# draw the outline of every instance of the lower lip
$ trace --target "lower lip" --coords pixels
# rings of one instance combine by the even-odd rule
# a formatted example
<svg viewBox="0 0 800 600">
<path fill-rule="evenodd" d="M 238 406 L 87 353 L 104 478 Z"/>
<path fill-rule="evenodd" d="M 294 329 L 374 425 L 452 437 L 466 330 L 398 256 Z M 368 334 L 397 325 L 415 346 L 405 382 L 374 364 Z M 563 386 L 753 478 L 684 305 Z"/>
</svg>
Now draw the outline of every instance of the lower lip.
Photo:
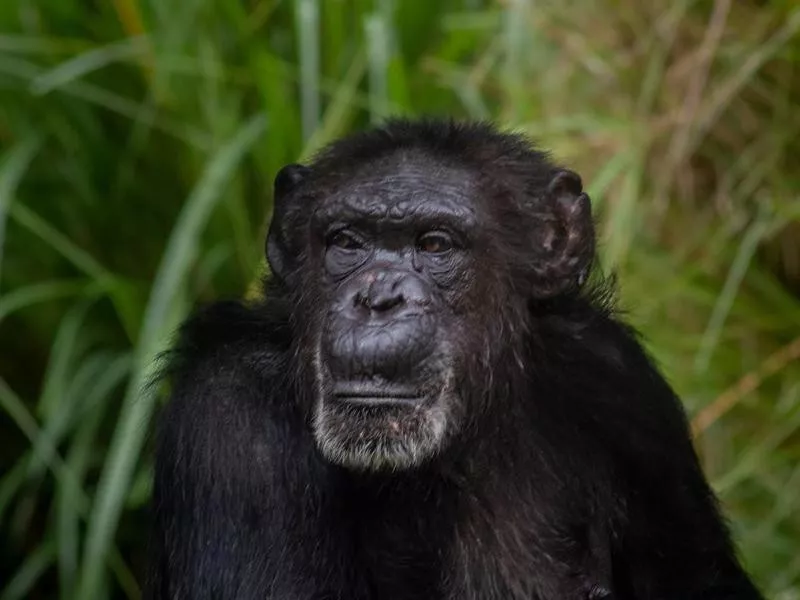
<svg viewBox="0 0 800 600">
<path fill-rule="evenodd" d="M 418 405 L 422 400 L 420 396 L 404 395 L 388 395 L 375 392 L 374 394 L 368 393 L 361 393 L 354 395 L 344 393 L 333 395 L 336 401 L 348 404 L 369 407 L 412 407 Z"/>
</svg>

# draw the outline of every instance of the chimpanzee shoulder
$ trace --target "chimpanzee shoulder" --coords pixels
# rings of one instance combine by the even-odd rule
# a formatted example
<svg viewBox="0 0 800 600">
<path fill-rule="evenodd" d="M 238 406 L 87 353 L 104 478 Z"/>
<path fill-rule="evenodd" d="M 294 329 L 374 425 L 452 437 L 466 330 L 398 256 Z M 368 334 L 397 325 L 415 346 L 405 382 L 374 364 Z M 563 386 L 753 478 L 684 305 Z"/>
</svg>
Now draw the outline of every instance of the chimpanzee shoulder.
<svg viewBox="0 0 800 600">
<path fill-rule="evenodd" d="M 289 322 L 286 300 L 274 292 L 269 292 L 264 297 L 250 301 L 228 300 L 218 301 L 199 307 L 183 322 L 176 334 L 172 348 L 161 357 L 165 368 L 160 375 L 165 378 L 173 377 L 199 363 L 226 357 L 232 362 L 243 360 L 247 363 L 269 372 L 279 369 L 280 357 L 286 353 L 290 347 L 292 334 Z"/>
</svg>

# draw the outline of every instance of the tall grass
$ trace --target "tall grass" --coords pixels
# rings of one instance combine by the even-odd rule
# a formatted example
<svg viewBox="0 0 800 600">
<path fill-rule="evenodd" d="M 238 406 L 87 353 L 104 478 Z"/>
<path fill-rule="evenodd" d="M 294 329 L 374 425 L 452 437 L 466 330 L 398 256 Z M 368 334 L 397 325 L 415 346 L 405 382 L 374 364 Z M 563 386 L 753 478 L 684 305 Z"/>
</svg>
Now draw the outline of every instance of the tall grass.
<svg viewBox="0 0 800 600">
<path fill-rule="evenodd" d="M 263 266 L 262 251 L 273 174 L 284 163 L 304 159 L 334 137 L 396 114 L 439 114 L 492 119 L 528 133 L 580 171 L 589 185 L 601 229 L 603 262 L 619 273 L 621 301 L 687 405 L 704 465 L 727 510 L 745 562 L 769 598 L 800 599 L 800 111 L 800 7 L 787 0 L 651 0 L 546 0 L 413 2 L 353 0 L 120 0 L 90 5 L 73 0 L 10 1 L 0 6 L 0 415 L 0 599 L 139 597 L 148 513 L 152 414 L 164 391 L 142 386 L 179 320 L 197 303 L 250 292 Z"/>
</svg>

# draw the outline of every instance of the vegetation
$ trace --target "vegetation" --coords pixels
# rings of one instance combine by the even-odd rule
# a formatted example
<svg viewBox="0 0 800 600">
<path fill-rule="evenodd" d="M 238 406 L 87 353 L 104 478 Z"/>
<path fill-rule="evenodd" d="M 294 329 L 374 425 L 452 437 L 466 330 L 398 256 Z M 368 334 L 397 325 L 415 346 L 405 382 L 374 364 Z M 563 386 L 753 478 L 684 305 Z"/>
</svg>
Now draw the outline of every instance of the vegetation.
<svg viewBox="0 0 800 600">
<path fill-rule="evenodd" d="M 280 165 L 307 157 L 330 139 L 393 114 L 435 114 L 488 119 L 526 131 L 583 174 L 597 210 L 605 267 L 619 272 L 621 303 L 687 404 L 705 467 L 728 512 L 746 564 L 770 599 L 800 599 L 800 58 L 800 7 L 792 0 L 510 0 L 500 1 L 280 0 L 6 0 L 0 8 L 0 440 L 0 599 L 138 597 L 146 545 L 152 417 L 164 390 L 144 386 L 177 323 L 196 303 L 252 292 L 263 267 L 262 251 L 272 178 Z"/>
</svg>

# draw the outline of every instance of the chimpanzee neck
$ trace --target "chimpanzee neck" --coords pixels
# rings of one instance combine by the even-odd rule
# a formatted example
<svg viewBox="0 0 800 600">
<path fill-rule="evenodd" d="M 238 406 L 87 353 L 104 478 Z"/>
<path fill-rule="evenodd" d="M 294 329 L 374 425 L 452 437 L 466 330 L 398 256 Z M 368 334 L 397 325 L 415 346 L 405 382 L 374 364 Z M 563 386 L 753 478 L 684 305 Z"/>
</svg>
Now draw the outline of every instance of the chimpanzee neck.
<svg viewBox="0 0 800 600">
<path fill-rule="evenodd" d="M 543 484 L 546 472 L 537 483 L 531 475 L 536 469 L 521 470 L 518 456 L 504 461 L 498 452 L 462 455 L 460 461 L 437 460 L 435 464 L 400 473 L 345 473 L 347 496 L 349 500 L 348 513 L 355 536 L 358 559 L 375 586 L 375 597 L 397 599 L 445 597 L 442 585 L 448 586 L 446 597 L 471 599 L 486 598 L 500 592 L 502 597 L 517 598 L 520 590 L 525 590 L 525 598 L 568 597 L 559 594 L 573 583 L 557 564 L 561 542 L 553 539 L 549 531 L 560 531 L 559 517 L 543 508 L 554 504 L 542 504 L 541 514 L 530 514 L 528 508 L 538 495 L 554 488 Z M 453 568 L 462 569 L 455 581 L 442 582 L 442 573 L 452 572 Z M 525 577 L 534 564 L 543 567 L 536 581 Z M 434 589 L 442 590 L 442 596 L 430 595 Z M 533 456 L 530 465 L 538 462 Z"/>
</svg>

